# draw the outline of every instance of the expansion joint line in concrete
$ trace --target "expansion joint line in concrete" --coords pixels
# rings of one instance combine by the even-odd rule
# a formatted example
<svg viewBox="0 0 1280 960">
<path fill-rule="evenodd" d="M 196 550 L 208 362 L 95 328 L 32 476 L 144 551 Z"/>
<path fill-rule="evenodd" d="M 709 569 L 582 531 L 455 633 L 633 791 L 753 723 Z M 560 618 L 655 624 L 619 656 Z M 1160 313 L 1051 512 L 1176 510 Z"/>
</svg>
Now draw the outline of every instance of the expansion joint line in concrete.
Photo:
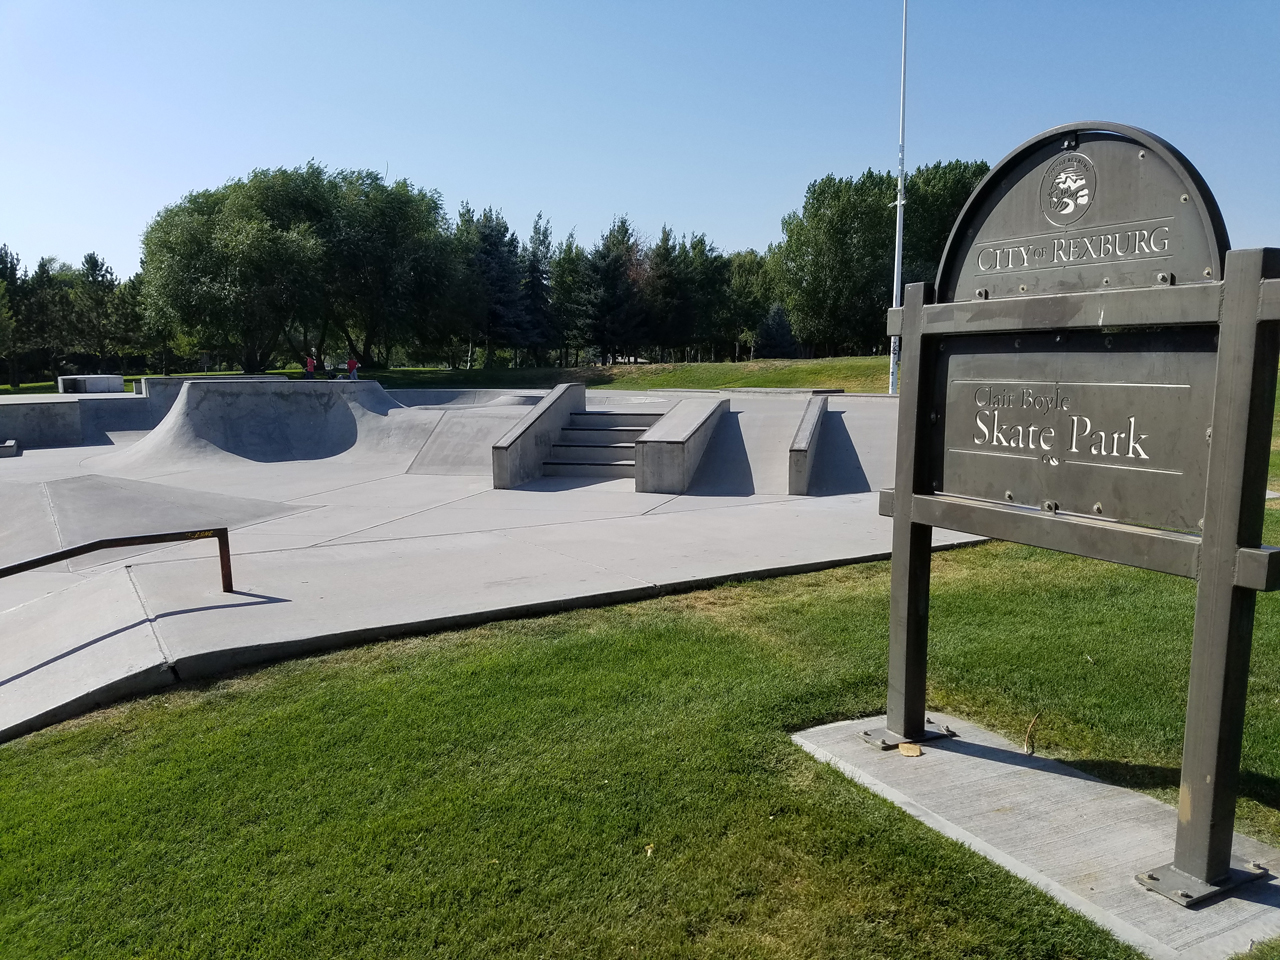
<svg viewBox="0 0 1280 960">
<path fill-rule="evenodd" d="M 53 504 L 51 495 L 48 489 L 48 482 L 41 482 L 39 485 L 48 508 L 52 525 L 60 547 L 64 548 L 69 546 L 63 537 L 58 520 L 57 514 Z M 69 571 L 70 567 L 68 562 L 67 568 Z"/>
<path fill-rule="evenodd" d="M 927 826 L 983 856 L 1076 910 L 1123 941 L 1139 949 L 1156 960 L 1178 960 L 1179 954 L 1162 943 L 1094 905 L 1043 874 L 977 837 L 926 807 L 818 746 L 805 741 L 797 734 L 791 740 L 819 761 L 834 767 L 861 786 L 898 807 Z"/>
<path fill-rule="evenodd" d="M 388 479 L 397 476 L 405 475 L 405 471 L 387 473 L 367 479 L 350 482 L 297 497 L 279 502 L 287 504 L 292 504 L 299 500 L 316 498 L 366 484 Z M 309 504 L 300 504 L 305 507 Z M 319 504 L 318 507 L 326 504 Z"/>
<path fill-rule="evenodd" d="M 167 667 L 177 680 L 177 674 L 174 664 L 174 659 L 171 653 L 160 634 L 156 619 L 150 610 L 142 591 L 133 574 L 132 564 L 124 566 L 124 570 L 140 606 L 157 647 Z"/>
<path fill-rule="evenodd" d="M 378 542 L 378 540 L 370 541 L 350 541 L 349 538 L 391 523 L 403 521 L 440 508 L 453 505 L 473 498 L 490 491 L 483 490 L 452 499 L 401 515 L 390 520 L 381 521 L 338 536 L 318 541 L 311 546 L 322 546 L 343 545 L 337 541 L 360 542 Z M 399 537 L 391 539 L 400 540 L 426 539 L 423 537 Z M 436 534 L 431 536 L 452 535 L 450 534 Z M 321 505 L 317 505 L 315 509 L 320 509 Z M 265 520 L 260 523 L 266 523 L 271 521 Z"/>
</svg>

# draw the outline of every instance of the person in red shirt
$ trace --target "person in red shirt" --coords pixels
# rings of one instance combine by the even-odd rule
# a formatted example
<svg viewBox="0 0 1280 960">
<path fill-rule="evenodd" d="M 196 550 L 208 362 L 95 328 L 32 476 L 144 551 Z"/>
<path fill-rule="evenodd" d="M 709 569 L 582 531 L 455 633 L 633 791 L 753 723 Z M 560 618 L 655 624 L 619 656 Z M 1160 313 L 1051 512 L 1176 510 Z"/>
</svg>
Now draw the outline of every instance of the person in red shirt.
<svg viewBox="0 0 1280 960">
<path fill-rule="evenodd" d="M 348 373 L 348 378 L 353 381 L 358 379 L 358 374 L 357 372 L 359 364 L 355 357 L 349 355 L 349 357 L 346 365 Z"/>
<path fill-rule="evenodd" d="M 315 374 L 316 362 L 315 358 L 309 354 L 305 358 L 305 371 L 303 377 L 303 379 L 309 380 L 314 379 Z"/>
</svg>

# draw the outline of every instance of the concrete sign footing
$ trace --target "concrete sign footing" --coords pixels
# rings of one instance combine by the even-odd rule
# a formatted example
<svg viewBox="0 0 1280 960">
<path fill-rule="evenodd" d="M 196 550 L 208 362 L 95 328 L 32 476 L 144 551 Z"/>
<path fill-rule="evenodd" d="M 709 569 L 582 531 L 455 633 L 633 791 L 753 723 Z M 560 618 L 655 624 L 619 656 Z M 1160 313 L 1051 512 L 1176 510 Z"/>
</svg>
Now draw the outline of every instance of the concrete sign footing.
<svg viewBox="0 0 1280 960">
<path fill-rule="evenodd" d="M 799 732 L 791 738 L 803 749 L 952 839 L 957 840 L 1054 897 L 1149 956 L 1174 960 L 1219 960 L 1247 950 L 1254 944 L 1280 935 L 1280 851 L 1238 834 L 1233 838 L 1241 869 L 1260 879 L 1232 889 L 1217 888 L 1205 899 L 1189 877 L 1177 881 L 1193 902 L 1191 910 L 1151 891 L 1138 874 L 1155 873 L 1161 881 L 1175 879 L 1169 869 L 1149 867 L 1168 855 L 1177 827 L 1177 810 L 1143 794 L 1106 783 L 1056 760 L 1026 755 L 1022 747 L 976 725 L 934 713 L 930 718 L 956 735 L 923 742 L 919 757 L 867 743 L 862 732 L 885 726 L 885 716 L 829 724 Z"/>
</svg>

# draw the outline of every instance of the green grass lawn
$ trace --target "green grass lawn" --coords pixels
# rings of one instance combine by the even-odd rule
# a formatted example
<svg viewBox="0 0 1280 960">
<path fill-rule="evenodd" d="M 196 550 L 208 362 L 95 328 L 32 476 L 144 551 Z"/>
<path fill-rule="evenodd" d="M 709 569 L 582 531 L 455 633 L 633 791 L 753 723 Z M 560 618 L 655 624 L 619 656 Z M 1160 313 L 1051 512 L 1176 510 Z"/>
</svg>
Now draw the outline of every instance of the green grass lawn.
<svg viewBox="0 0 1280 960">
<path fill-rule="evenodd" d="M 388 388 L 439 387 L 543 388 L 563 382 L 582 382 L 591 387 L 635 390 L 656 389 L 714 389 L 734 387 L 813 387 L 842 388 L 848 392 L 887 392 L 888 382 L 888 357 L 847 357 L 813 360 L 763 360 L 754 362 L 622 365 L 570 368 L 531 368 L 483 370 L 406 369 L 360 372 L 363 379 L 376 379 Z M 289 371 L 289 376 L 299 376 L 298 371 Z"/>
<path fill-rule="evenodd" d="M 798 728 L 884 710 L 888 564 L 877 563 L 341 651 L 135 700 L 0 747 L 0 957 L 1133 957 L 1134 953 L 1056 902 L 804 755 L 787 737 Z M 1020 739 L 1037 712 L 1038 750 L 1169 800 L 1177 787 L 1194 590 L 1189 581 L 997 542 L 936 556 L 931 639 L 931 703 Z M 1280 597 L 1260 597 L 1246 738 L 1240 829 L 1274 843 L 1280 835 Z M 1268 511 L 1268 540 L 1280 541 L 1280 510 Z"/>
<path fill-rule="evenodd" d="M 57 382 L 50 382 L 39 382 L 20 384 L 16 390 L 7 383 L 0 384 L 0 397 L 21 394 L 57 393 Z"/>
<path fill-rule="evenodd" d="M 362 371 L 361 378 L 379 380 L 386 388 L 546 388 L 562 382 L 583 382 L 590 386 L 620 389 L 657 389 L 747 387 L 813 387 L 842 388 L 849 392 L 887 392 L 888 382 L 888 357 L 848 357 L 814 360 L 764 360 L 751 362 L 632 365 L 618 365 L 602 367 L 451 370 L 441 368 Z M 25 384 L 18 391 L 24 393 L 56 392 L 56 382 Z M 276 371 L 295 378 L 301 377 L 300 369 Z M 13 392 L 8 386 L 0 384 L 0 396 Z"/>
</svg>

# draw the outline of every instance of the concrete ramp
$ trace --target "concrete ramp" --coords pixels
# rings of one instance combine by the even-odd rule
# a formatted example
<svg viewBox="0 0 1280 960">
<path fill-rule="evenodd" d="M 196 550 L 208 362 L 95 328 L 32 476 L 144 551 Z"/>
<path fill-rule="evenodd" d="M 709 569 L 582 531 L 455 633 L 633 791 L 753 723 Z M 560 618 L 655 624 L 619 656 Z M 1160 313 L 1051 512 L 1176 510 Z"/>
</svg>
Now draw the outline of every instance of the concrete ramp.
<svg viewBox="0 0 1280 960">
<path fill-rule="evenodd" d="M 184 384 L 171 410 L 152 433 L 128 449 L 94 458 L 89 463 L 94 470 L 136 476 L 154 476 L 212 462 L 226 462 L 231 459 L 268 463 L 330 459 L 403 459 L 406 468 L 420 451 L 443 415 L 438 411 L 406 408 L 391 397 L 374 381 L 190 381 Z"/>
<path fill-rule="evenodd" d="M 807 398 L 774 399 L 732 397 L 729 409 L 721 417 L 688 491 L 689 496 L 750 496 L 754 494 L 788 495 L 789 447 L 804 411 Z"/>
<path fill-rule="evenodd" d="M 530 406 L 526 404 L 495 404 L 476 407 L 444 410 L 439 423 L 408 469 L 407 473 L 420 475 L 491 476 L 493 468 L 491 447 L 528 413 Z"/>
<path fill-rule="evenodd" d="M 729 409 L 721 418 L 687 493 L 696 496 L 788 495 L 789 447 L 805 408 L 807 397 L 783 398 L 732 395 Z M 894 398 L 832 396 L 820 429 L 808 495 L 823 496 L 864 493 L 893 485 L 897 406 Z"/>
<path fill-rule="evenodd" d="M 832 397 L 820 432 L 809 490 L 810 495 L 825 496 L 874 492 L 894 485 L 894 469 L 896 450 L 897 399 L 888 397 Z"/>
</svg>

